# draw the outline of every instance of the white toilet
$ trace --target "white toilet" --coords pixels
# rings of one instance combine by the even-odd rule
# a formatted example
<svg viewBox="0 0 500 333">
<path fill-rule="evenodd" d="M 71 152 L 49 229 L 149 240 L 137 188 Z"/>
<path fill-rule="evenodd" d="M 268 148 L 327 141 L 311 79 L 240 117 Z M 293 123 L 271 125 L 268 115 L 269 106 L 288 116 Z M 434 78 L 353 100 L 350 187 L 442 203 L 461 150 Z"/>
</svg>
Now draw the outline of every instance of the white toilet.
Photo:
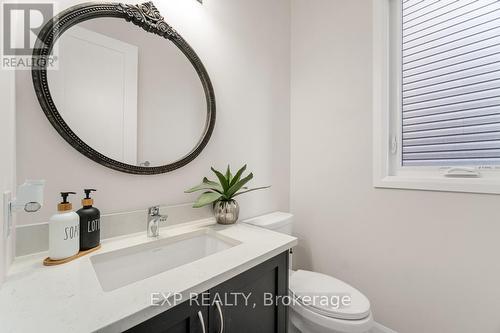
<svg viewBox="0 0 500 333">
<path fill-rule="evenodd" d="M 370 302 L 364 295 L 354 288 L 343 282 L 330 276 L 319 273 L 299 270 L 295 271 L 290 270 L 289 283 L 290 306 L 289 317 L 289 332 L 314 333 L 367 333 L 372 330 L 374 323 L 370 309 Z M 293 215 L 288 213 L 276 212 L 244 221 L 246 223 L 290 235 L 292 230 Z M 290 266 L 292 259 L 290 255 Z"/>
</svg>

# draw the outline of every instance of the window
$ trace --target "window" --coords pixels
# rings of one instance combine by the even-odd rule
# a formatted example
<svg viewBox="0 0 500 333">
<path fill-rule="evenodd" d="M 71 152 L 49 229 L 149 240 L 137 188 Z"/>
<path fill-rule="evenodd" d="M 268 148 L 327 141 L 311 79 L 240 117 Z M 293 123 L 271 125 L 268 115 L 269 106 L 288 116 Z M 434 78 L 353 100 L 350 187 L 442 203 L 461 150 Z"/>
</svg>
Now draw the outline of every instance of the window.
<svg viewBox="0 0 500 333">
<path fill-rule="evenodd" d="M 500 1 L 492 0 L 374 0 L 374 181 L 376 187 L 389 187 L 489 193 L 500 193 Z"/>
<path fill-rule="evenodd" d="M 500 3 L 496 1 L 477 1 L 473 0 L 447 1 L 423 0 L 425 1 L 405 0 L 402 4 L 402 161 L 402 166 L 457 165 L 496 165 L 500 163 L 500 11 Z"/>
</svg>

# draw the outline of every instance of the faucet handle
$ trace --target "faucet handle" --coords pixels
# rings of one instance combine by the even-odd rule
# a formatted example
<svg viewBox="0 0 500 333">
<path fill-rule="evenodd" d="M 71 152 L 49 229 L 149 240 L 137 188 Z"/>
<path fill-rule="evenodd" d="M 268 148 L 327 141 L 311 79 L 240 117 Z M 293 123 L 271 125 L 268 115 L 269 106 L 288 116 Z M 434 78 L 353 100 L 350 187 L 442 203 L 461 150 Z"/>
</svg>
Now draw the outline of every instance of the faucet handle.
<svg viewBox="0 0 500 333">
<path fill-rule="evenodd" d="M 154 207 L 149 207 L 148 210 L 148 215 L 151 216 L 155 216 L 159 215 L 159 210 L 160 210 L 159 206 L 152 206 Z"/>
</svg>

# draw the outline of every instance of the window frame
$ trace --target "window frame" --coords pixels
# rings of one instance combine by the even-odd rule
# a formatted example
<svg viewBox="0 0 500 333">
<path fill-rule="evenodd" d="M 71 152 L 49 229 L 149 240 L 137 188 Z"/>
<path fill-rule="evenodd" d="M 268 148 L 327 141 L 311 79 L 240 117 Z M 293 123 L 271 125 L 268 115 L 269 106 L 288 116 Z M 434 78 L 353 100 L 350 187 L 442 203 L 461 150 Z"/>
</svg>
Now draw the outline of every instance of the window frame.
<svg viewBox="0 0 500 333">
<path fill-rule="evenodd" d="M 402 166 L 402 104 L 402 59 L 401 55 L 402 41 L 402 29 L 390 29 L 396 25 L 401 27 L 402 19 L 400 14 L 402 9 L 401 0 L 372 0 L 373 10 L 373 92 L 373 187 L 378 188 L 407 189 L 454 192 L 500 194 L 500 166 L 485 166 L 473 167 L 480 173 L 480 177 L 476 178 L 465 177 L 457 178 L 446 177 L 445 174 L 449 167 L 430 166 L 414 167 Z M 394 144 L 398 150 L 394 152 Z"/>
</svg>

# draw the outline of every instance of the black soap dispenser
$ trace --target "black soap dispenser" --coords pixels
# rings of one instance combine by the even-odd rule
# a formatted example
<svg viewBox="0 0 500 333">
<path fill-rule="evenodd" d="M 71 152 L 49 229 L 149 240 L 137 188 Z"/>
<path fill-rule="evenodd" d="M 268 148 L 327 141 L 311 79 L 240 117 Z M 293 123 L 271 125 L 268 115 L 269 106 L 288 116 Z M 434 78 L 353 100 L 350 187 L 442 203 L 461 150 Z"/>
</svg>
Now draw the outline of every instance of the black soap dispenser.
<svg viewBox="0 0 500 333">
<path fill-rule="evenodd" d="M 85 251 L 99 246 L 100 242 L 100 212 L 97 208 L 93 207 L 93 200 L 90 196 L 92 192 L 97 191 L 94 189 L 84 189 L 85 197 L 82 201 L 82 206 L 83 206 L 80 210 L 76 211 L 80 218 L 80 251 Z"/>
</svg>

